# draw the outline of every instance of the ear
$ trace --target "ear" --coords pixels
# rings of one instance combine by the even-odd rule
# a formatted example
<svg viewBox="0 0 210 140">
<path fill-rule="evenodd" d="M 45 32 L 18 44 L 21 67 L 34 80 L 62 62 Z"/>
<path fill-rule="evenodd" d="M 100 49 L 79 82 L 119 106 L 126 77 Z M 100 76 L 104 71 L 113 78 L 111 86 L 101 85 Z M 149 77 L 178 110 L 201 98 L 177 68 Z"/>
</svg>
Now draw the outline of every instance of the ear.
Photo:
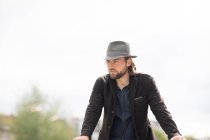
<svg viewBox="0 0 210 140">
<path fill-rule="evenodd" d="M 127 67 L 131 66 L 132 62 L 130 58 L 127 60 Z"/>
</svg>

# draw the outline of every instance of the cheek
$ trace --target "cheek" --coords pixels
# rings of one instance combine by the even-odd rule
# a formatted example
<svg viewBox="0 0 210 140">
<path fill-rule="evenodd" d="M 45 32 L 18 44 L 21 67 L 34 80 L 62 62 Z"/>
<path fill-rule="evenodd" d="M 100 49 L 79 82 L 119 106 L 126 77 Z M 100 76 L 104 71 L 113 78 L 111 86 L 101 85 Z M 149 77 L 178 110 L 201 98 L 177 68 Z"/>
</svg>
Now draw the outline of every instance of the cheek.
<svg viewBox="0 0 210 140">
<path fill-rule="evenodd" d="M 114 69 L 115 70 L 117 69 L 112 65 L 107 65 L 107 70 L 113 69 L 112 70 Z"/>
<path fill-rule="evenodd" d="M 127 67 L 126 65 L 123 65 L 115 69 L 118 71 L 123 71 L 128 68 Z"/>
</svg>

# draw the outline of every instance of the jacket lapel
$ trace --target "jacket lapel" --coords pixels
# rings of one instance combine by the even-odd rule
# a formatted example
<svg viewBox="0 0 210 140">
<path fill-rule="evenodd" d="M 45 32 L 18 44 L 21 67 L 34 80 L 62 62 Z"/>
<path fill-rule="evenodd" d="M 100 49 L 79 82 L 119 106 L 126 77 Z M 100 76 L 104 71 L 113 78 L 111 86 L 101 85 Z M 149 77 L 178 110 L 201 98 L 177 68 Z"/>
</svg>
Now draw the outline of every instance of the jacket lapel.
<svg viewBox="0 0 210 140">
<path fill-rule="evenodd" d="M 130 100 L 130 104 L 132 117 L 132 120 L 134 127 L 136 137 L 138 138 L 138 136 L 136 131 L 137 129 L 134 116 L 134 100 L 137 90 L 138 82 L 139 80 L 135 74 L 134 76 L 130 76 L 129 87 L 130 94 L 129 92 L 130 96 L 129 95 Z"/>
<path fill-rule="evenodd" d="M 109 77 L 110 78 L 109 82 L 110 80 L 110 92 L 112 96 L 112 108 L 115 106 L 116 102 L 116 97 L 117 87 L 116 80 L 114 80 Z"/>
<path fill-rule="evenodd" d="M 130 76 L 130 82 L 129 80 L 130 85 L 129 83 L 129 88 L 130 94 L 129 92 L 130 96 L 129 95 L 130 98 L 130 102 L 132 107 L 134 104 L 134 99 L 137 91 L 137 87 L 139 79 L 138 79 L 136 75 L 132 76 Z M 133 108 L 132 109 L 133 111 Z"/>
</svg>

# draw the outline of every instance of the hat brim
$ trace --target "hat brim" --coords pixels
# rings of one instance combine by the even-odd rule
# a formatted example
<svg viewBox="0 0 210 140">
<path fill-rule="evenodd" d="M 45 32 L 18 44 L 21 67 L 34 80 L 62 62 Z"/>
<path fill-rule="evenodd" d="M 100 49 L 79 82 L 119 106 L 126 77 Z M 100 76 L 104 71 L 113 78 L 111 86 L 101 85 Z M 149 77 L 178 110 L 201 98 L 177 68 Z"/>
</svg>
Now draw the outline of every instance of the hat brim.
<svg viewBox="0 0 210 140">
<path fill-rule="evenodd" d="M 106 57 L 105 60 L 111 60 L 124 57 L 136 58 L 138 56 L 132 56 L 134 55 L 130 56 L 120 56 L 110 57 Z"/>
</svg>

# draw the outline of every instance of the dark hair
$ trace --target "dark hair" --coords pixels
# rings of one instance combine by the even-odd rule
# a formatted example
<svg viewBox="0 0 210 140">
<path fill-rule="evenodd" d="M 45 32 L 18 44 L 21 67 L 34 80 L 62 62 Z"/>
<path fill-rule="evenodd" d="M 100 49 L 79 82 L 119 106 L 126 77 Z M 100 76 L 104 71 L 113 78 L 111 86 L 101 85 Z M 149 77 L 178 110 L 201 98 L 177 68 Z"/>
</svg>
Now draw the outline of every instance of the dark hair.
<svg viewBox="0 0 210 140">
<path fill-rule="evenodd" d="M 125 57 L 126 62 L 129 58 L 131 59 L 131 64 L 128 68 L 128 71 L 130 76 L 134 75 L 136 71 L 136 67 L 134 63 L 131 58 L 131 57 Z"/>
</svg>

